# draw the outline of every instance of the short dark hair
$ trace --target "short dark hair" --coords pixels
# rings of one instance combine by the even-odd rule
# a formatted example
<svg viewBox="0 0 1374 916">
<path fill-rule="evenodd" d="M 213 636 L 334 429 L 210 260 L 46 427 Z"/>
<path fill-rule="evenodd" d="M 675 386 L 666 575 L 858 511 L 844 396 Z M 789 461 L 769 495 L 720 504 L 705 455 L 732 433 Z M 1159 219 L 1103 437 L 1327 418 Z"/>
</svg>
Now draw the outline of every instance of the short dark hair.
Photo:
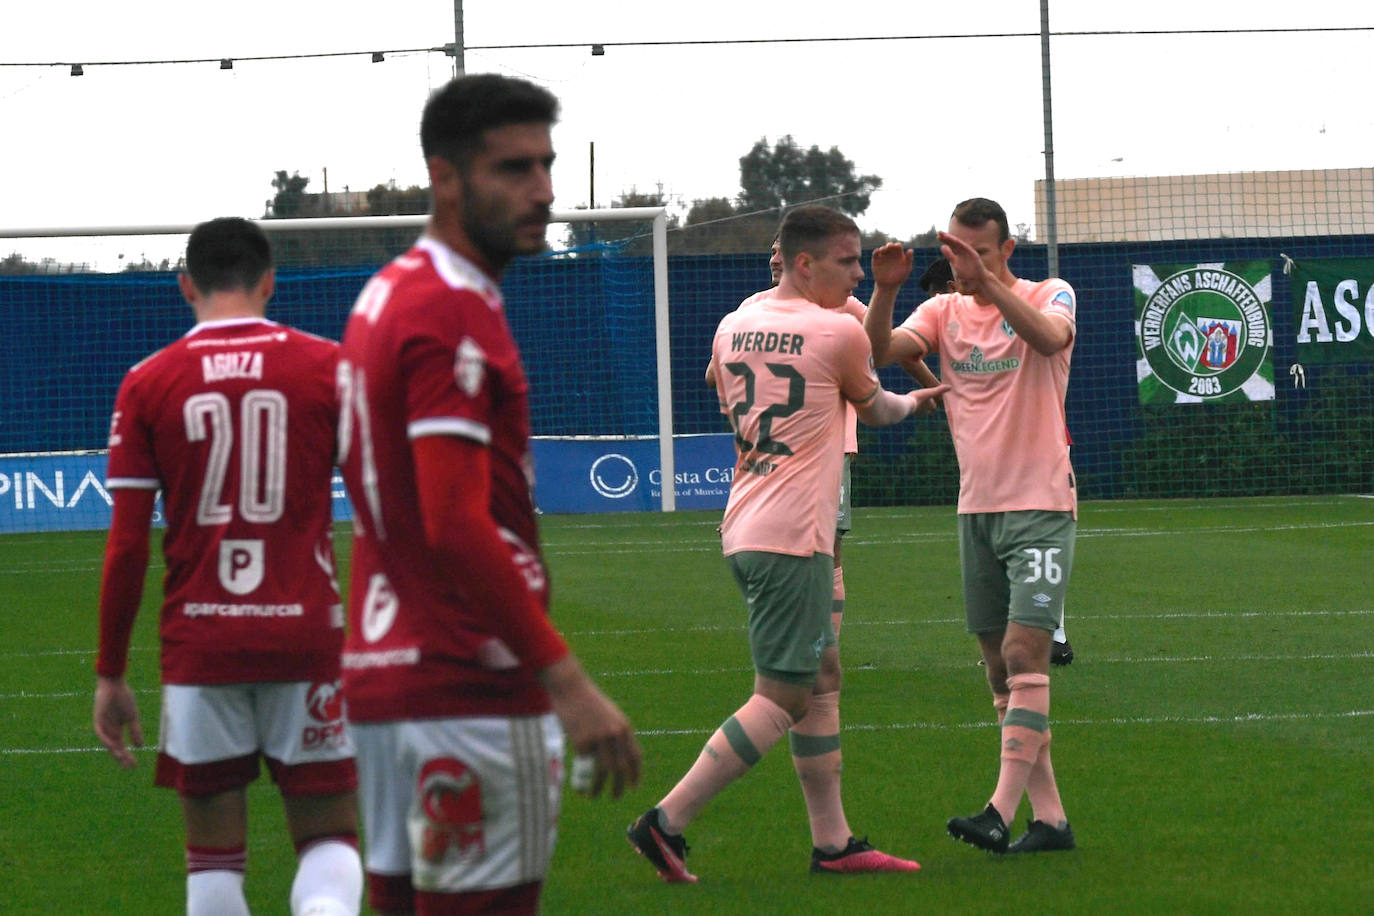
<svg viewBox="0 0 1374 916">
<path fill-rule="evenodd" d="M 203 293 L 252 289 L 272 266 L 271 248 L 264 231 L 255 223 L 239 217 L 221 217 L 197 225 L 188 238 L 185 261 L 186 271 L 196 288 Z"/>
<path fill-rule="evenodd" d="M 558 101 L 550 92 L 525 80 L 494 74 L 479 74 L 455 78 L 431 94 L 424 108 L 420 130 L 422 153 L 427 158 L 438 155 L 459 168 L 465 168 L 481 147 L 483 134 L 490 129 L 511 124 L 538 123 L 553 125 L 558 115 Z"/>
<path fill-rule="evenodd" d="M 1005 242 L 1011 237 L 1007 217 L 1001 205 L 994 201 L 986 198 L 970 198 L 956 205 L 951 217 L 964 225 L 973 228 L 980 226 L 991 220 L 998 224 L 1000 235 L 999 244 Z"/>
<path fill-rule="evenodd" d="M 852 219 L 838 210 L 818 205 L 805 205 L 791 209 L 784 216 L 779 231 L 779 247 L 785 265 L 791 263 L 799 253 L 806 252 L 818 257 L 824 255 L 830 240 L 838 236 L 859 233 L 859 229 Z"/>
<path fill-rule="evenodd" d="M 948 260 L 942 256 L 934 260 L 926 269 L 918 280 L 918 285 L 929 295 L 934 295 L 946 292 L 948 283 L 952 282 L 954 278 L 952 268 Z"/>
</svg>

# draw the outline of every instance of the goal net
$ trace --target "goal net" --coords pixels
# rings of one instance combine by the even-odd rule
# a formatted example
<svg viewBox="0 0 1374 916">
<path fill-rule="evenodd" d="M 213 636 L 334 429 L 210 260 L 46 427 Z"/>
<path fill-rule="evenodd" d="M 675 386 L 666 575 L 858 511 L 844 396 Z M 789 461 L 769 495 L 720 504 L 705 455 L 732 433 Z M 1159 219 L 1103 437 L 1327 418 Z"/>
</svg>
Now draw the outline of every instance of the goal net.
<svg viewBox="0 0 1374 916">
<path fill-rule="evenodd" d="M 0 336 L 0 532 L 103 528 L 108 525 L 110 500 L 103 486 L 106 438 L 115 394 L 128 367 L 187 332 L 194 320 L 174 280 L 192 225 L 0 229 L 9 251 L 0 262 L 0 310 L 7 332 Z M 559 244 L 545 256 L 516 259 L 503 280 L 508 320 L 523 354 L 531 384 L 531 419 L 541 471 L 548 471 L 550 506 L 566 506 L 571 489 L 592 489 L 586 468 L 562 469 L 557 466 L 596 450 L 633 454 L 637 486 L 628 490 L 614 465 L 602 468 L 605 480 L 625 490 L 604 508 L 675 508 L 675 489 L 650 486 L 673 472 L 672 379 L 668 370 L 667 275 L 662 209 L 558 212 L 550 232 Z M 354 298 L 373 272 L 409 247 L 422 229 L 424 216 L 262 220 L 273 244 L 278 277 L 269 318 L 328 338 L 339 339 Z M 600 225 L 634 225 L 646 241 L 635 246 L 624 238 L 595 239 Z M 588 243 L 567 247 L 571 226 L 582 227 Z"/>
</svg>

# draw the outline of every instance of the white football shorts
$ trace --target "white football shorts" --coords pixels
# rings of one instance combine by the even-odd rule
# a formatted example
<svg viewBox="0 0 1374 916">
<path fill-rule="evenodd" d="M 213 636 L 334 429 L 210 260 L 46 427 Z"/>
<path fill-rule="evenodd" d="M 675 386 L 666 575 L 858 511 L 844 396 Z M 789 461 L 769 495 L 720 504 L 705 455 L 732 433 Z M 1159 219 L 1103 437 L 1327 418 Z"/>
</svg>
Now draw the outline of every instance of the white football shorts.
<svg viewBox="0 0 1374 916">
<path fill-rule="evenodd" d="M 544 880 L 555 845 L 563 776 L 564 734 L 554 714 L 523 717 L 471 717 L 356 724 L 351 726 L 358 756 L 359 784 L 369 873 L 384 876 L 410 875 L 415 890 L 439 893 L 460 893 L 504 888 Z"/>
<path fill-rule="evenodd" d="M 285 767 L 305 767 L 347 760 L 354 756 L 353 744 L 344 720 L 339 682 L 285 682 L 218 685 L 163 684 L 159 741 L 161 753 L 183 768 L 247 758 L 260 754 Z"/>
</svg>

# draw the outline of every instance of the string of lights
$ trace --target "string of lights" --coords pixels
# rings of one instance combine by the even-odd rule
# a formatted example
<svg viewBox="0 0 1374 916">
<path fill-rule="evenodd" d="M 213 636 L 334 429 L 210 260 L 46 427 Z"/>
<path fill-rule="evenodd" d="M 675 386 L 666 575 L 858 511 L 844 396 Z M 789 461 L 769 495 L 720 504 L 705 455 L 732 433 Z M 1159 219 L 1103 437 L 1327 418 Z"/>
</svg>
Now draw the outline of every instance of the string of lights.
<svg viewBox="0 0 1374 916">
<path fill-rule="evenodd" d="M 8 62 L 0 61 L 0 67 L 71 67 L 73 76 L 83 75 L 80 71 L 85 67 L 111 67 L 217 63 L 221 69 L 230 70 L 236 62 L 301 60 L 322 58 L 369 57 L 373 63 L 382 63 L 388 55 L 399 55 L 423 53 L 443 53 L 452 56 L 454 46 L 450 43 L 442 46 L 419 48 L 361 51 L 352 51 L 204 58 L 86 61 Z"/>
<path fill-rule="evenodd" d="M 839 36 L 790 38 L 684 39 L 644 41 L 571 42 L 465 45 L 463 51 L 486 51 L 588 48 L 593 56 L 603 56 L 607 48 L 680 47 L 816 43 L 836 43 L 1026 38 L 1041 38 L 1040 32 L 982 32 L 869 36 Z M 220 69 L 231 70 L 235 63 L 353 57 L 369 57 L 374 64 L 384 62 L 387 55 L 439 53 L 454 57 L 455 44 L 416 48 L 199 58 L 140 60 L 0 62 L 0 67 L 70 67 L 72 76 L 83 76 L 85 67 L 113 67 L 190 64 L 218 64 Z M 1212 36 L 1346 33 L 1374 31 L 1374 26 L 1320 26 L 1201 29 L 1081 30 L 1050 32 L 1050 38 L 1066 38 L 1131 36 L 1142 37 L 1175 36 Z"/>
</svg>

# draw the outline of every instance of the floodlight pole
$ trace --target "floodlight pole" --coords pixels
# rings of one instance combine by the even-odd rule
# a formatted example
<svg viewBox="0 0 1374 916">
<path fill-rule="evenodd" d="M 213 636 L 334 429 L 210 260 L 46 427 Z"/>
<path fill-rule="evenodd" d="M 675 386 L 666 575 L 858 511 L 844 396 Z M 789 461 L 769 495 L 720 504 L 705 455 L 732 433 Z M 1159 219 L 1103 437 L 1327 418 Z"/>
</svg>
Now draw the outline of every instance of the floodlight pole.
<svg viewBox="0 0 1374 916">
<path fill-rule="evenodd" d="M 1052 118 L 1049 31 L 1049 0 L 1040 0 L 1041 22 L 1042 84 L 1044 132 L 1045 180 L 1046 219 L 1045 236 L 1047 247 L 1049 277 L 1059 276 L 1058 265 L 1056 196 L 1054 164 Z"/>
</svg>

